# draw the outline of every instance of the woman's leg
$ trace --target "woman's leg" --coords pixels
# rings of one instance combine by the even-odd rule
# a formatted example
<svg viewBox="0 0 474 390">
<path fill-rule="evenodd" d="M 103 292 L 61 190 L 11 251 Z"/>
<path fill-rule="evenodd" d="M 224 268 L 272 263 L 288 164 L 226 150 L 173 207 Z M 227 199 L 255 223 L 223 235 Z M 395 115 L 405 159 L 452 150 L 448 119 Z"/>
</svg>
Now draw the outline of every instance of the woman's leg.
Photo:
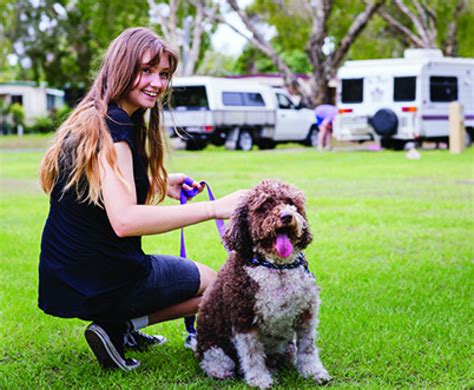
<svg viewBox="0 0 474 390">
<path fill-rule="evenodd" d="M 200 277 L 200 285 L 198 290 L 196 296 L 188 300 L 159 310 L 148 315 L 149 325 L 167 321 L 192 315 L 197 313 L 204 291 L 213 283 L 216 278 L 216 272 L 204 265 L 199 263 L 195 263 L 199 271 Z"/>
</svg>

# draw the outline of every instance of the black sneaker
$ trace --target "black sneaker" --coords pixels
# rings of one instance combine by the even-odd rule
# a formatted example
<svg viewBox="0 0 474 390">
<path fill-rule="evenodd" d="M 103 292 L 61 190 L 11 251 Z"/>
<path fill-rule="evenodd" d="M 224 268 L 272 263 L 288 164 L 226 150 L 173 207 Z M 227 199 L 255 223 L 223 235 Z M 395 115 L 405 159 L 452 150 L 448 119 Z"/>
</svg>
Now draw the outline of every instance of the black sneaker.
<svg viewBox="0 0 474 390">
<path fill-rule="evenodd" d="M 86 341 L 102 367 L 108 369 L 120 369 L 124 371 L 130 371 L 139 367 L 140 362 L 134 359 L 125 359 L 124 354 L 122 340 L 124 333 L 120 326 L 102 325 L 94 323 L 86 327 L 85 334 Z"/>
<path fill-rule="evenodd" d="M 160 335 L 154 335 L 154 336 L 143 333 L 137 330 L 132 330 L 124 335 L 123 345 L 125 350 L 132 350 L 145 351 L 152 347 L 163 344 L 167 341 L 165 337 Z"/>
</svg>

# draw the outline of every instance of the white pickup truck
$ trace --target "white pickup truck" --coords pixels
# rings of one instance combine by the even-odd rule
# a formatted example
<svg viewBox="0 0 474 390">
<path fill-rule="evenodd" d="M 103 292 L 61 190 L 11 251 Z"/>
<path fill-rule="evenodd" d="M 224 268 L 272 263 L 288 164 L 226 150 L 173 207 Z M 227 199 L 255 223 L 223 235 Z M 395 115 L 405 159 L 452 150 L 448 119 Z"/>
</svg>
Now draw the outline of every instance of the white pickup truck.
<svg viewBox="0 0 474 390">
<path fill-rule="evenodd" d="M 290 95 L 284 90 L 253 82 L 234 79 L 206 77 L 197 76 L 193 77 L 174 78 L 171 102 L 172 111 L 165 110 L 164 117 L 165 125 L 173 135 L 175 129 L 187 136 L 185 140 L 187 150 L 201 150 L 209 144 L 224 145 L 229 149 L 249 151 L 255 144 L 261 149 L 273 149 L 278 143 L 297 142 L 310 146 L 317 146 L 317 129 L 313 110 L 299 107 L 293 103 Z"/>
</svg>

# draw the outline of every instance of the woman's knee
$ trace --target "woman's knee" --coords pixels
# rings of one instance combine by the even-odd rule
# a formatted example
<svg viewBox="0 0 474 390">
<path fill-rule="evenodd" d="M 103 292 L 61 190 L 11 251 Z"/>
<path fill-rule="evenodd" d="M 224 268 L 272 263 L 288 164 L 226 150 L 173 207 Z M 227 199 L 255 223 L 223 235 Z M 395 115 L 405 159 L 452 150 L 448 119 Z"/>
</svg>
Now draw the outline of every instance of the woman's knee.
<svg viewBox="0 0 474 390">
<path fill-rule="evenodd" d="M 200 286 L 197 295 L 202 295 L 207 288 L 215 281 L 217 274 L 216 272 L 207 266 L 199 263 L 195 263 L 199 271 L 200 275 Z"/>
</svg>

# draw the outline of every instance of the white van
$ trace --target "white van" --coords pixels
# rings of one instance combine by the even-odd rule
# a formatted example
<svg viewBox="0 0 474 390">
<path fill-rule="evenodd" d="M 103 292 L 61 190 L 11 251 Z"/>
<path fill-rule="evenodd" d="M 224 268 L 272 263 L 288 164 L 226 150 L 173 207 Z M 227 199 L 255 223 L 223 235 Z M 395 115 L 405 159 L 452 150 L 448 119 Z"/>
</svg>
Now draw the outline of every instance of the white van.
<svg viewBox="0 0 474 390">
<path fill-rule="evenodd" d="M 337 140 L 362 142 L 380 138 L 382 146 L 402 149 L 407 141 L 449 141 L 449 102 L 459 101 L 463 108 L 466 137 L 469 143 L 473 138 L 474 120 L 474 59 L 443 57 L 441 51 L 434 49 L 407 49 L 402 59 L 391 59 L 348 61 L 338 70 L 337 105 L 339 112 L 334 123 L 334 136 Z"/>
<path fill-rule="evenodd" d="M 172 134 L 174 127 L 189 135 L 185 145 L 188 150 L 200 150 L 210 143 L 217 145 L 224 145 L 229 149 L 251 150 L 254 144 L 263 149 L 274 148 L 276 144 L 286 142 L 300 142 L 312 147 L 317 145 L 317 130 L 313 110 L 297 107 L 293 102 L 290 95 L 284 90 L 245 80 L 195 76 L 191 77 L 174 78 L 171 105 L 172 109 L 171 113 L 165 109 L 164 117 L 165 125 Z"/>
</svg>

